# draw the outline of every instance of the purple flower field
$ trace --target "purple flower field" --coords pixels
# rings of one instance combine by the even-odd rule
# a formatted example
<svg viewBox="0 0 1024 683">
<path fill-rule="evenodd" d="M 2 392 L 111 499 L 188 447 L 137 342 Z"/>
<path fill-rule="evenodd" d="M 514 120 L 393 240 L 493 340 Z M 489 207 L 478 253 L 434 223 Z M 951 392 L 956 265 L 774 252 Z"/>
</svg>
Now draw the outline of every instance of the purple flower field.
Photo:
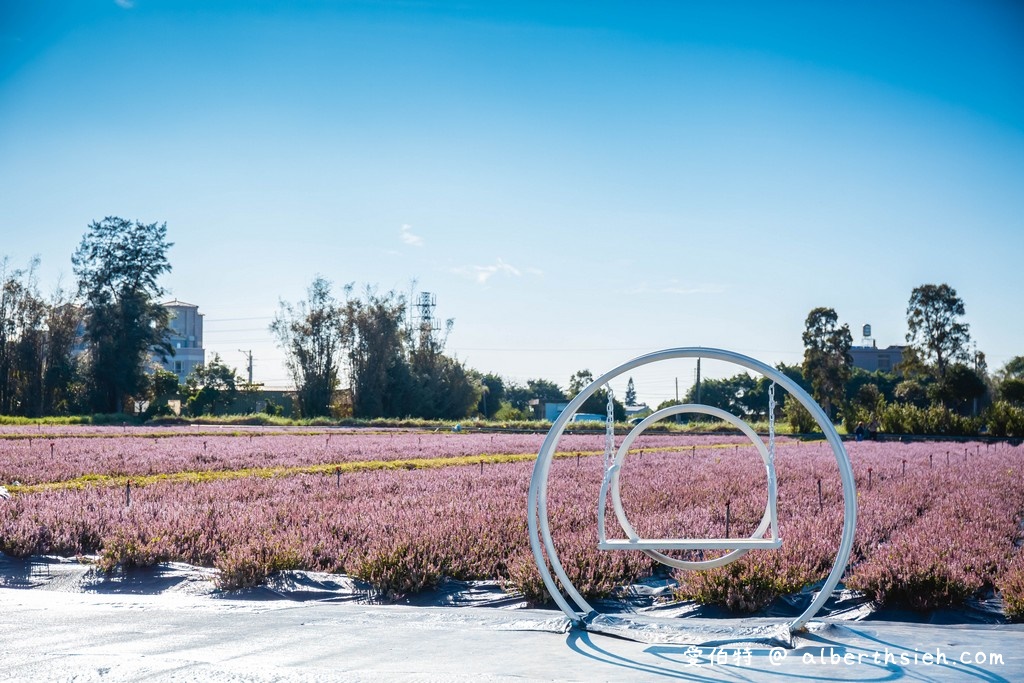
<svg viewBox="0 0 1024 683">
<path fill-rule="evenodd" d="M 91 485 L 27 492 L 0 501 L 0 551 L 10 554 L 100 555 L 99 564 L 110 568 L 177 560 L 221 569 L 219 581 L 225 589 L 257 584 L 274 570 L 296 568 L 343 572 L 368 580 L 386 594 L 398 596 L 433 587 L 445 576 L 461 579 L 498 579 L 538 601 L 544 597 L 526 534 L 526 495 L 533 463 L 525 461 L 441 467 L 209 480 L 144 482 L 131 488 L 129 506 L 124 485 Z M 1009 617 L 1024 613 L 1024 565 L 1021 521 L 1024 508 L 1024 449 L 1001 444 L 859 442 L 847 444 L 858 482 L 859 515 L 854 552 L 844 582 L 881 603 L 924 610 L 958 603 L 984 590 L 1002 594 Z M 187 427 L 159 438 L 133 436 L 119 428 L 108 428 L 103 436 L 0 440 L 0 484 L 57 482 L 87 475 L 205 472 L 277 465 L 536 453 L 544 435 L 341 431 L 319 434 L 192 435 Z M 622 469 L 622 496 L 631 523 L 645 536 L 724 536 L 726 503 L 730 504 L 729 536 L 749 536 L 763 514 L 766 492 L 764 466 L 742 436 L 645 435 Z M 757 551 L 726 567 L 698 572 L 675 572 L 680 596 L 750 612 L 824 578 L 835 560 L 842 522 L 842 494 L 835 460 L 827 446 L 782 440 L 777 455 L 781 549 Z M 552 531 L 561 559 L 576 586 L 587 596 L 601 596 L 656 571 L 655 563 L 639 552 L 597 551 L 596 510 L 603 458 L 603 435 L 572 435 L 561 439 L 562 457 L 553 462 L 549 496 Z"/>
<path fill-rule="evenodd" d="M 177 428 L 177 432 L 150 432 L 141 437 L 131 429 L 91 427 L 89 436 L 75 436 L 68 432 L 36 439 L 27 428 L 15 438 L 0 439 L 0 485 L 16 482 L 27 485 L 70 480 L 89 475 L 134 476 L 183 472 L 227 471 L 264 467 L 285 467 L 359 462 L 513 454 L 534 454 L 539 450 L 544 434 L 529 434 L 425 432 L 397 430 L 380 431 L 350 430 L 313 433 L 303 429 L 299 434 L 283 430 L 192 434 L 191 428 Z M 638 448 L 697 448 L 745 443 L 744 436 L 695 436 L 656 434 L 642 436 Z M 588 452 L 604 449 L 603 435 L 566 435 L 561 442 L 565 450 Z"/>
</svg>

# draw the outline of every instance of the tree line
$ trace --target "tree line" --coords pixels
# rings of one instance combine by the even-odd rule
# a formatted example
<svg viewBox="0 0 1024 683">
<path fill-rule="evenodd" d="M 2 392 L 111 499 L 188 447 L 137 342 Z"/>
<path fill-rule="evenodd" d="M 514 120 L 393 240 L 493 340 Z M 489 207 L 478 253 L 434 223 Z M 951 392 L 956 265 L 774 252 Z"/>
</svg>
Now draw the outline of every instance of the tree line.
<svg viewBox="0 0 1024 683">
<path fill-rule="evenodd" d="M 0 263 L 0 414 L 28 417 L 136 412 L 148 405 L 147 416 L 169 413 L 167 400 L 180 400 L 186 414 L 226 413 L 240 395 L 257 392 L 218 356 L 195 368 L 181 385 L 176 374 L 163 370 L 159 364 L 172 356 L 168 311 L 159 301 L 166 293 L 159 279 L 171 271 L 166 223 L 147 223 L 116 217 L 91 222 L 72 256 L 75 289 L 59 289 L 47 297 L 39 292 L 37 257 L 24 268 L 13 268 L 5 257 Z M 399 294 L 345 285 L 338 300 L 329 281 L 317 276 L 308 289 L 306 299 L 293 305 L 282 301 L 270 328 L 282 350 L 296 389 L 295 412 L 302 417 L 334 416 L 460 419 L 476 413 L 488 418 L 521 419 L 532 418 L 531 399 L 568 400 L 557 384 L 540 378 L 521 385 L 468 368 L 444 350 L 453 320 L 436 321 L 432 303 L 409 301 Z M 574 394 L 593 378 L 582 370 L 569 381 Z M 599 392 L 588 407 L 596 411 L 607 396 Z M 616 415 L 622 418 L 622 404 L 616 401 Z"/>
<path fill-rule="evenodd" d="M 11 268 L 5 257 L 0 271 L 0 414 L 31 417 L 88 413 L 118 413 L 152 388 L 152 379 L 146 371 L 151 353 L 165 359 L 172 351 L 166 337 L 168 313 L 156 300 L 164 293 L 157 280 L 171 268 L 167 258 L 166 224 L 149 224 L 113 217 L 91 223 L 71 259 L 77 284 L 74 293 L 59 289 L 48 298 L 40 293 L 36 272 L 40 261 L 34 258 L 27 268 Z"/>
<path fill-rule="evenodd" d="M 435 321 L 431 301 L 416 306 L 394 291 L 382 293 L 369 286 L 357 294 L 354 284 L 344 286 L 341 301 L 334 296 L 332 282 L 317 276 L 307 290 L 307 298 L 294 305 L 283 301 L 270 327 L 286 356 L 286 364 L 296 387 L 298 412 L 304 417 L 343 415 L 365 418 L 414 416 L 429 419 L 461 419 L 470 413 L 482 399 L 484 389 L 481 376 L 444 352 L 446 338 L 454 323 L 450 318 L 442 326 Z"/>
<path fill-rule="evenodd" d="M 76 288 L 42 296 L 38 283 L 38 257 L 21 269 L 0 260 L 0 414 L 30 417 L 134 411 L 149 403 L 149 414 L 167 410 L 167 399 L 179 399 L 188 414 L 226 413 L 240 394 L 256 392 L 217 356 L 194 370 L 181 386 L 177 376 L 154 364 L 173 356 L 160 278 L 171 270 L 166 225 L 109 217 L 90 223 L 72 257 Z M 473 415 L 502 420 L 532 419 L 537 403 L 566 402 L 594 380 L 586 368 L 570 376 L 566 391 L 550 380 L 538 378 L 519 383 L 469 368 L 444 351 L 454 321 L 436 319 L 433 301 L 348 284 L 336 295 L 331 281 L 316 276 L 302 302 L 282 302 L 269 328 L 283 351 L 295 388 L 295 410 L 301 417 L 333 416 L 458 419 Z M 807 389 L 830 417 L 854 430 L 857 424 L 876 424 L 885 431 L 1024 436 L 1024 356 L 1017 356 L 990 375 L 983 352 L 973 350 L 963 302 L 951 286 L 926 284 L 913 289 L 907 306 L 907 343 L 901 363 L 889 372 L 867 372 L 852 366 L 852 335 L 833 308 L 817 307 L 808 314 L 802 336 L 804 355 L 802 364 L 776 367 Z M 683 401 L 710 404 L 754 420 L 767 418 L 769 381 L 742 372 L 730 378 L 706 380 L 691 388 Z M 780 391 L 776 414 L 801 432 L 815 427 L 809 415 Z M 580 410 L 605 415 L 609 397 L 602 387 Z M 613 396 L 615 419 L 625 419 L 625 403 Z M 631 378 L 623 400 L 628 406 L 637 399 Z"/>
<path fill-rule="evenodd" d="M 870 372 L 853 366 L 853 339 L 848 324 L 841 324 L 834 308 L 818 307 L 809 312 L 802 335 L 804 358 L 800 365 L 779 364 L 777 368 L 808 391 L 834 422 L 842 422 L 850 433 L 879 431 L 902 434 L 1024 436 L 1024 356 L 1015 356 L 994 373 L 989 373 L 985 353 L 973 349 L 963 301 L 949 284 L 924 284 L 913 289 L 908 302 L 906 343 L 901 360 L 892 370 Z M 740 373 L 730 378 L 707 380 L 690 389 L 683 402 L 702 402 L 754 419 L 767 419 L 767 379 Z M 777 413 L 799 432 L 809 432 L 818 428 L 803 406 L 780 393 Z M 675 403 L 669 400 L 659 407 Z"/>
</svg>

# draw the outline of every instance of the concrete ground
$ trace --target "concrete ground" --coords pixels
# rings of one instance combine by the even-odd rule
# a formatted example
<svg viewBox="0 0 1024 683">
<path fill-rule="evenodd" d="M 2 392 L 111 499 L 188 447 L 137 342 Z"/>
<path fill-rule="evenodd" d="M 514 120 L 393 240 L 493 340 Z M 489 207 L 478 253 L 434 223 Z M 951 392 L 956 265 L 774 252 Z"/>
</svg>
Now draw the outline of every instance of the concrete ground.
<svg viewBox="0 0 1024 683">
<path fill-rule="evenodd" d="M 784 681 L 795 680 L 1024 681 L 1024 625 L 941 626 L 887 622 L 825 622 L 787 648 L 725 640 L 720 646 L 641 642 L 571 629 L 560 613 L 543 610 L 472 607 L 373 606 L 348 602 L 225 599 L 185 593 L 119 594 L 0 588 L 0 681 L 404 681 Z M 688 620 L 699 629 L 701 620 Z"/>
</svg>

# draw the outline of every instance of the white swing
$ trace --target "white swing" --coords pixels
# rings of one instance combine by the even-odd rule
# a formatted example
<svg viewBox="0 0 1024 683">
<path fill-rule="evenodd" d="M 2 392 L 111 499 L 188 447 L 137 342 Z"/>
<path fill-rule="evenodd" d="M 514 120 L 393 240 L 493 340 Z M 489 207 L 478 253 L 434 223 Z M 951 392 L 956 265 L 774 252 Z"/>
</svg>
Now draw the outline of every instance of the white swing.
<svg viewBox="0 0 1024 683">
<path fill-rule="evenodd" d="M 773 381 L 769 389 L 769 442 L 767 448 L 750 426 L 732 414 L 718 408 L 702 404 L 687 404 L 671 406 L 651 414 L 637 425 L 625 438 L 613 457 L 614 443 L 613 395 L 610 386 L 606 388 L 608 395 L 606 427 L 605 471 L 598 502 L 598 548 L 604 550 L 641 550 L 659 562 L 684 569 L 698 569 L 724 565 L 740 557 L 751 549 L 777 549 L 783 544 L 778 530 L 777 507 L 777 482 L 775 468 L 775 432 L 774 423 L 775 401 Z M 768 498 L 764 514 L 759 525 L 748 538 L 641 538 L 630 523 L 622 506 L 619 475 L 626 455 L 634 442 L 649 426 L 664 418 L 683 413 L 697 413 L 710 415 L 728 422 L 742 431 L 758 449 L 766 469 L 768 488 Z M 704 561 L 683 561 L 663 555 L 660 551 L 668 550 L 733 550 L 722 557 Z M 606 503 L 610 492 L 613 509 L 626 538 L 608 538 L 606 531 Z M 770 537 L 763 537 L 770 529 Z"/>
<path fill-rule="evenodd" d="M 610 393 L 606 433 L 605 465 L 598 507 L 598 547 L 609 550 L 639 550 L 663 564 L 684 569 L 704 569 L 725 565 L 755 548 L 779 548 L 781 543 L 776 510 L 778 485 L 775 471 L 774 386 L 778 385 L 807 410 L 821 430 L 835 457 L 844 500 L 843 525 L 835 562 L 828 576 L 804 611 L 784 626 L 788 634 L 804 628 L 809 620 L 822 608 L 841 578 L 852 551 L 856 520 L 856 488 L 852 467 L 842 441 L 828 417 L 804 389 L 783 373 L 764 363 L 735 352 L 705 347 L 680 347 L 653 352 L 619 365 L 596 379 L 576 396 L 554 421 L 539 451 L 527 497 L 527 526 L 535 562 L 548 593 L 574 625 L 593 630 L 596 620 L 603 618 L 572 583 L 560 558 L 551 533 L 547 494 L 553 459 L 568 422 L 587 400 L 603 387 L 609 388 L 612 381 L 642 367 L 668 361 L 703 358 L 730 363 L 758 373 L 773 382 L 769 389 L 769 438 L 767 447 L 751 428 L 736 417 L 709 406 L 697 404 L 674 406 L 655 413 L 644 420 L 628 434 L 619 449 L 614 448 L 613 399 Z M 661 539 L 640 537 L 629 523 L 621 504 L 618 475 L 630 446 L 649 425 L 662 418 L 686 412 L 704 413 L 723 419 L 741 430 L 757 448 L 765 464 L 768 483 L 768 498 L 765 513 L 759 526 L 748 538 Z M 722 637 L 720 630 L 693 632 L 680 622 L 670 627 L 680 632 L 681 642 L 699 643 L 717 641 Z M 727 550 L 712 560 L 686 561 L 668 557 L 663 551 L 679 550 Z M 609 494 L 625 538 L 609 539 L 605 531 L 605 511 Z M 749 631 L 739 627 L 733 634 Z M 759 633 L 763 627 L 750 627 Z"/>
</svg>

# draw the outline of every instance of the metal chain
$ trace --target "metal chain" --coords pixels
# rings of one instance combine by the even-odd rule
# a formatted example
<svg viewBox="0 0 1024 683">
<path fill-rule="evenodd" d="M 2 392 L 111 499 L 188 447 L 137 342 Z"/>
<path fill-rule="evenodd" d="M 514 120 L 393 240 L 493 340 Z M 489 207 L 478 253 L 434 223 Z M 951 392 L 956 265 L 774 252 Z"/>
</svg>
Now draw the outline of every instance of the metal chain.
<svg viewBox="0 0 1024 683">
<path fill-rule="evenodd" d="M 775 449 L 775 411 L 776 407 L 775 394 L 775 382 L 772 382 L 768 390 L 769 404 L 768 408 L 769 416 L 769 443 L 768 447 L 770 460 L 774 461 Z"/>
<path fill-rule="evenodd" d="M 606 419 L 606 432 L 604 460 L 605 471 L 613 464 L 614 458 L 615 443 L 614 438 L 614 394 L 610 385 L 606 385 L 607 398 Z"/>
</svg>

